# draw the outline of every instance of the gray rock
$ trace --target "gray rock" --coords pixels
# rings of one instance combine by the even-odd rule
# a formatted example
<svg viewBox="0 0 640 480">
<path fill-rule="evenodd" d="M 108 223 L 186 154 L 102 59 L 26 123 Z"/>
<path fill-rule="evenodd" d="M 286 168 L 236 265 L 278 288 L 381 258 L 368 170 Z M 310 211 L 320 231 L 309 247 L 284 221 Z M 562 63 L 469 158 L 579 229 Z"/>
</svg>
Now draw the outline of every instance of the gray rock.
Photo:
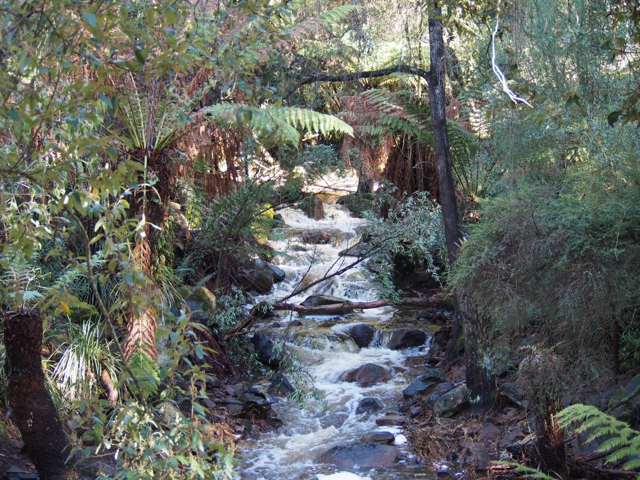
<svg viewBox="0 0 640 480">
<path fill-rule="evenodd" d="M 458 413 L 466 408 L 470 405 L 468 388 L 464 385 L 462 385 L 444 394 L 438 399 L 435 402 L 433 406 L 433 411 L 436 416 L 441 417 L 450 417 Z"/>
<path fill-rule="evenodd" d="M 287 397 L 296 392 L 296 390 L 286 377 L 280 372 L 278 372 L 272 377 L 271 381 L 270 392 L 281 395 Z"/>
<path fill-rule="evenodd" d="M 409 418 L 405 416 L 397 415 L 387 415 L 376 419 L 376 424 L 380 426 L 401 426 L 409 424 Z"/>
<path fill-rule="evenodd" d="M 354 370 L 348 371 L 342 375 L 342 379 L 347 382 L 353 383 L 354 382 L 363 387 L 374 385 L 381 382 L 388 381 L 391 377 L 388 371 L 383 367 L 372 363 L 368 363 Z"/>
<path fill-rule="evenodd" d="M 258 360 L 263 364 L 273 369 L 278 369 L 280 362 L 278 355 L 275 351 L 273 342 L 263 333 L 258 331 L 254 335 L 251 340 L 257 354 Z"/>
<path fill-rule="evenodd" d="M 480 432 L 478 439 L 479 442 L 482 442 L 494 440 L 501 436 L 502 430 L 490 422 L 486 422 Z"/>
<path fill-rule="evenodd" d="M 338 429 L 345 423 L 348 418 L 348 413 L 344 412 L 338 412 L 329 414 L 321 419 L 320 423 L 323 429 L 332 426 Z"/>
<path fill-rule="evenodd" d="M 388 432 L 373 432 L 365 434 L 361 438 L 361 442 L 366 443 L 371 443 L 390 444 L 394 443 L 395 437 L 392 433 Z"/>
<path fill-rule="evenodd" d="M 361 400 L 356 409 L 355 413 L 359 415 L 362 414 L 370 414 L 374 413 L 383 409 L 384 407 L 383 403 L 377 398 L 371 397 L 366 397 Z"/>
<path fill-rule="evenodd" d="M 638 375 L 627 384 L 627 385 L 616 392 L 609 402 L 609 409 L 614 408 L 611 413 L 612 416 L 621 421 L 629 423 L 633 428 L 638 421 L 636 417 L 636 412 L 640 410 L 640 375 Z"/>
<path fill-rule="evenodd" d="M 374 443 L 355 442 L 350 444 L 336 446 L 323 454 L 317 459 L 317 463 L 332 464 L 340 468 L 350 468 L 357 467 L 369 469 L 389 468 L 394 466 L 399 455 L 399 452 L 396 447 Z"/>
<path fill-rule="evenodd" d="M 274 276 L 274 282 L 276 283 L 284 281 L 286 278 L 286 274 L 284 270 L 276 266 L 269 263 L 265 265 L 273 272 Z"/>
<path fill-rule="evenodd" d="M 416 395 L 421 395 L 434 385 L 437 383 L 445 382 L 449 379 L 438 369 L 433 368 L 428 370 L 426 374 L 422 375 L 412 382 L 403 392 L 403 396 L 406 398 L 410 398 Z"/>
<path fill-rule="evenodd" d="M 353 327 L 349 332 L 351 337 L 359 348 L 364 348 L 368 346 L 371 342 L 375 334 L 375 329 L 371 325 L 363 324 L 358 324 Z"/>
<path fill-rule="evenodd" d="M 517 403 L 521 402 L 523 400 L 524 396 L 517 384 L 513 383 L 504 383 L 498 386 L 498 390 L 506 396 L 513 401 Z"/>
<path fill-rule="evenodd" d="M 438 385 L 434 391 L 427 398 L 425 402 L 425 407 L 432 409 L 436 401 L 440 398 L 446 393 L 453 390 L 453 385 L 449 383 L 444 383 Z"/>
<path fill-rule="evenodd" d="M 329 305 L 336 304 L 346 304 L 350 302 L 340 298 L 327 295 L 313 295 L 306 298 L 301 304 L 302 306 L 309 307 L 313 307 Z"/>
<path fill-rule="evenodd" d="M 400 330 L 396 330 L 392 332 L 387 343 L 387 348 L 394 350 L 399 350 L 417 347 L 423 345 L 427 339 L 427 335 L 425 331 L 414 329 L 402 329 Z"/>
<path fill-rule="evenodd" d="M 222 384 L 220 380 L 216 377 L 212 375 L 208 375 L 206 379 L 206 383 L 207 387 L 214 389 L 219 388 L 223 385 Z"/>
</svg>

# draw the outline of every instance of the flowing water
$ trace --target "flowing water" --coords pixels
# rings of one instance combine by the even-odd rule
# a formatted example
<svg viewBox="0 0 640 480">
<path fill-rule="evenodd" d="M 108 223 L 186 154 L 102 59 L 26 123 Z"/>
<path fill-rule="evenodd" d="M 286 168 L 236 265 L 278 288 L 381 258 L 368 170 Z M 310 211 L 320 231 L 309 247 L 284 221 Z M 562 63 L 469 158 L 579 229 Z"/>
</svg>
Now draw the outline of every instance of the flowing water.
<svg viewBox="0 0 640 480">
<path fill-rule="evenodd" d="M 284 350 L 295 356 L 303 367 L 300 377 L 308 378 L 320 395 L 307 397 L 302 402 L 276 397 L 269 397 L 284 424 L 277 431 L 246 441 L 241 447 L 241 479 L 287 480 L 310 479 L 327 480 L 388 479 L 431 478 L 435 476 L 429 467 L 418 464 L 400 427 L 378 427 L 375 419 L 388 413 L 397 414 L 397 407 L 404 402 L 401 391 L 408 386 L 414 376 L 406 365 L 407 357 L 426 356 L 430 341 L 420 347 L 404 350 L 391 350 L 385 347 L 390 330 L 415 322 L 412 311 L 404 314 L 391 307 L 384 307 L 355 314 L 336 316 L 304 316 L 282 312 L 280 318 L 267 319 L 259 328 L 268 335 L 288 339 Z M 276 285 L 275 292 L 255 300 L 280 299 L 290 294 L 300 284 L 305 285 L 354 261 L 354 257 L 340 257 L 338 253 L 359 241 L 356 229 L 364 221 L 350 217 L 348 210 L 338 205 L 325 205 L 326 218 L 320 221 L 311 220 L 297 209 L 280 210 L 287 226 L 281 230 L 284 239 L 275 243 L 274 248 L 290 253 L 276 262 L 287 274 L 286 280 Z M 375 431 L 392 432 L 403 457 L 395 468 L 382 470 L 342 470 L 335 467 L 314 463 L 318 456 L 335 446 L 361 440 L 362 435 Z M 370 280 L 371 274 L 362 264 L 339 276 L 328 280 L 292 298 L 290 302 L 299 303 L 312 294 L 330 295 L 353 301 L 371 301 L 379 299 L 378 289 Z M 340 379 L 344 372 L 371 362 L 386 367 L 392 378 L 388 381 L 367 388 Z M 376 328 L 376 335 L 369 348 L 359 349 L 347 332 L 354 324 L 368 323 Z M 357 404 L 365 397 L 377 397 L 386 405 L 384 409 L 367 417 L 363 414 L 356 415 Z M 305 243 L 318 232 L 329 233 L 330 239 L 324 244 Z M 260 388 L 265 392 L 269 384 L 266 378 Z M 290 326 L 295 319 L 301 321 L 301 326 Z M 270 326 L 277 321 L 282 327 Z"/>
</svg>

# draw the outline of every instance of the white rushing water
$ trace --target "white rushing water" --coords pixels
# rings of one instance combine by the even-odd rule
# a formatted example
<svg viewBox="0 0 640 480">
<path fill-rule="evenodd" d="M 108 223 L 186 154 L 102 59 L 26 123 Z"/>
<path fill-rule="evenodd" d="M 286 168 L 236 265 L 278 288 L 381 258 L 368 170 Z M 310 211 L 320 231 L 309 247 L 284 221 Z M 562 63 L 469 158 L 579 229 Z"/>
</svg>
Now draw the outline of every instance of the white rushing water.
<svg viewBox="0 0 640 480">
<path fill-rule="evenodd" d="M 373 480 L 423 478 L 435 477 L 430 469 L 417 465 L 400 427 L 378 427 L 375 419 L 388 413 L 395 414 L 402 399 L 402 391 L 411 382 L 405 362 L 408 357 L 427 354 L 428 345 L 401 351 L 386 349 L 383 329 L 393 325 L 395 309 L 385 307 L 354 314 L 339 316 L 314 316 L 300 317 L 295 313 L 281 314 L 281 318 L 269 319 L 260 327 L 267 334 L 289 335 L 286 351 L 298 358 L 312 384 L 320 394 L 318 398 L 307 397 L 302 404 L 279 397 L 269 397 L 276 403 L 272 406 L 284 423 L 278 430 L 244 442 L 240 447 L 240 478 L 248 480 Z M 355 257 L 340 257 L 338 253 L 358 242 L 357 227 L 363 224 L 363 220 L 353 218 L 345 208 L 339 205 L 325 205 L 326 218 L 319 221 L 311 220 L 298 210 L 289 208 L 280 211 L 286 224 L 281 232 L 286 238 L 273 243 L 276 249 L 290 255 L 275 262 L 287 273 L 286 281 L 276 284 L 275 291 L 254 300 L 278 300 L 290 294 L 300 284 L 305 285 L 354 261 Z M 377 431 L 392 432 L 395 436 L 395 442 L 404 457 L 396 468 L 385 470 L 342 470 L 335 467 L 314 463 L 318 456 L 335 446 L 359 440 L 365 434 Z M 330 295 L 353 301 L 374 301 L 380 296 L 364 264 L 318 285 L 292 298 L 290 302 L 299 303 L 312 294 Z M 367 387 L 341 380 L 341 374 L 368 363 L 384 366 L 392 377 L 389 381 Z M 380 331 L 372 344 L 379 346 L 359 349 L 347 333 L 352 326 L 361 323 L 370 324 Z M 368 417 L 355 411 L 359 403 L 365 397 L 378 397 L 386 408 Z M 305 243 L 315 232 L 330 232 L 330 240 L 324 244 Z M 267 379 L 257 387 L 266 392 L 269 384 Z M 299 319 L 303 325 L 294 327 L 288 323 Z M 276 320 L 282 327 L 270 327 Z"/>
</svg>

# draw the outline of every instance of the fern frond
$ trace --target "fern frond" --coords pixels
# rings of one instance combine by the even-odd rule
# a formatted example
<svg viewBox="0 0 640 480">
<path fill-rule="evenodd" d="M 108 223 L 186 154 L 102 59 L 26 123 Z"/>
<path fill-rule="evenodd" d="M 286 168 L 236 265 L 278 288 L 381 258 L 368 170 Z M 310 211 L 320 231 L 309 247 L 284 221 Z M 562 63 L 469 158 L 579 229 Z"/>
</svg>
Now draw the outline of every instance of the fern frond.
<svg viewBox="0 0 640 480">
<path fill-rule="evenodd" d="M 627 459 L 631 459 L 622 465 L 623 469 L 627 470 L 640 467 L 640 432 L 631 429 L 626 423 L 622 422 L 592 406 L 577 404 L 566 408 L 557 414 L 556 418 L 563 428 L 575 423 L 579 424 L 575 431 L 580 432 L 593 430 L 587 440 L 589 442 L 603 437 L 607 438 L 597 451 L 603 452 L 611 452 L 607 457 L 607 462 L 612 463 Z M 636 477 L 640 480 L 640 474 Z"/>
<path fill-rule="evenodd" d="M 552 477 L 544 473 L 532 468 L 513 462 L 508 462 L 496 461 L 491 463 L 495 464 L 514 467 L 516 471 L 520 473 L 526 478 L 535 478 L 543 480 L 557 480 L 557 477 Z"/>
<path fill-rule="evenodd" d="M 327 134 L 336 132 L 353 136 L 353 128 L 335 116 L 323 114 L 312 110 L 290 107 L 277 107 L 255 108 L 240 104 L 226 103 L 207 107 L 204 112 L 216 120 L 237 126 L 241 125 L 248 119 L 252 129 L 264 137 L 270 138 L 273 143 L 287 143 L 297 147 L 301 138 L 298 128 L 308 132 Z"/>
<path fill-rule="evenodd" d="M 326 28 L 333 26 L 336 26 L 347 18 L 349 14 L 359 8 L 357 5 L 344 5 L 333 9 L 321 14 L 316 17 Z"/>
</svg>

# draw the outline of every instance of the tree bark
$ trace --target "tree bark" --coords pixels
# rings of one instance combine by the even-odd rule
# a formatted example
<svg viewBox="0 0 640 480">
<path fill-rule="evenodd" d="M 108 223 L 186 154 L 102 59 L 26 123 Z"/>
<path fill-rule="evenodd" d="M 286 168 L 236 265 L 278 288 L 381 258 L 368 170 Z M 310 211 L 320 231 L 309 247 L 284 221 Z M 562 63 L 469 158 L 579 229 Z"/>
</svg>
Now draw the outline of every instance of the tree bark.
<svg viewBox="0 0 640 480">
<path fill-rule="evenodd" d="M 61 422 L 52 400 L 45 387 L 45 378 L 41 365 L 41 356 L 43 332 L 41 317 L 33 311 L 5 312 L 4 319 L 4 341 L 8 358 L 7 369 L 8 376 L 7 397 L 13 420 L 21 434 L 27 454 L 36 467 L 39 477 L 43 480 L 75 480 L 80 478 L 75 469 L 65 464 L 65 460 L 70 452 L 70 445 L 63 431 Z"/>
</svg>

